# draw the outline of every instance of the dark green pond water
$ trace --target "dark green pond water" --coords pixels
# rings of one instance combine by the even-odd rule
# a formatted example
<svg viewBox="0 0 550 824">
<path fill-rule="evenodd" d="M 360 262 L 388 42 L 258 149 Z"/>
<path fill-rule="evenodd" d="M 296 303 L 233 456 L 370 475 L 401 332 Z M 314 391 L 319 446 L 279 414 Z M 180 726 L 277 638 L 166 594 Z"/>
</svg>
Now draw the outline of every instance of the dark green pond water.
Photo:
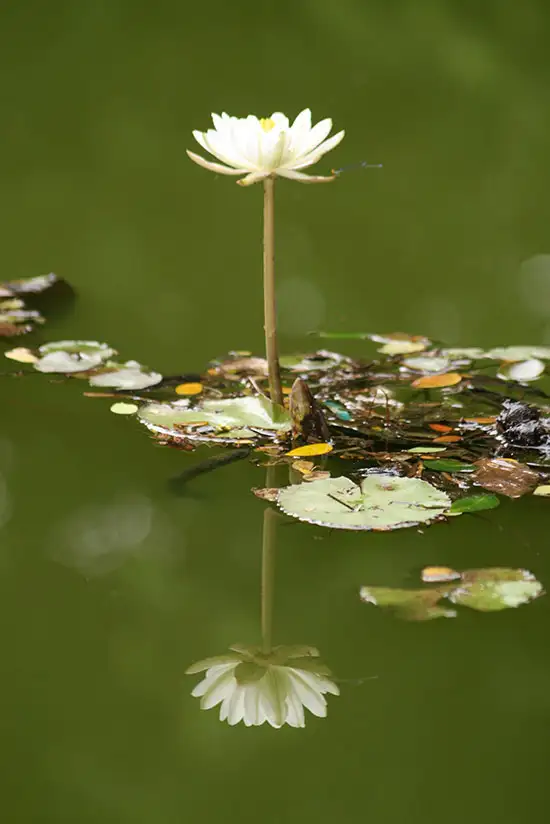
<svg viewBox="0 0 550 824">
<path fill-rule="evenodd" d="M 286 352 L 312 347 L 309 329 L 410 331 L 466 346 L 550 342 L 550 265 L 550 203 L 549 11 L 546 3 L 324 0 L 198 5 L 102 0 L 5 3 L 0 14 L 2 280 L 53 271 L 72 282 L 79 297 L 29 341 L 97 338 L 166 374 L 202 369 L 208 360 L 233 348 L 262 352 L 261 186 L 244 190 L 193 165 L 185 155 L 194 128 L 207 129 L 210 111 L 265 115 L 279 109 L 292 115 L 309 105 L 316 120 L 329 115 L 347 137 L 319 171 L 367 159 L 384 169 L 350 171 L 331 186 L 308 187 L 284 181 L 277 187 L 277 237 L 281 345 Z M 465 610 L 455 619 L 409 624 L 359 601 L 360 584 L 410 585 L 425 564 L 527 567 L 549 586 L 548 512 L 544 499 L 504 500 L 498 510 L 443 526 L 383 534 L 332 532 L 296 522 L 276 531 L 273 633 L 276 643 L 315 645 L 340 682 L 341 696 L 329 696 L 327 718 L 308 716 L 305 729 L 227 726 L 189 694 L 199 678 L 184 675 L 189 664 L 238 643 L 259 643 L 263 504 L 249 492 L 264 481 L 246 460 L 197 479 L 177 496 L 168 481 L 200 457 L 156 446 L 137 422 L 110 414 L 107 401 L 84 399 L 78 381 L 57 383 L 34 373 L 25 379 L 2 378 L 1 479 L 4 485 L 0 555 L 2 819 L 12 823 L 171 824 L 191 819 L 213 822 L 456 822 L 520 824 L 545 816 L 550 688 L 548 598 L 494 615 Z M 361 356 L 361 342 L 341 348 Z"/>
</svg>

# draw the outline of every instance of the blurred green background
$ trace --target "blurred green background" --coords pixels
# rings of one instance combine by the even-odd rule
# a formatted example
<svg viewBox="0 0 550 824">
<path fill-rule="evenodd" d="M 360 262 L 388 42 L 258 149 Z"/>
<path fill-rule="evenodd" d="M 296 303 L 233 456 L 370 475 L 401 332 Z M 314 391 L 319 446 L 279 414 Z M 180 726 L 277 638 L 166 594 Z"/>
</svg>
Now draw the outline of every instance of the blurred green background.
<svg viewBox="0 0 550 824">
<path fill-rule="evenodd" d="M 384 169 L 350 171 L 330 186 L 308 187 L 284 181 L 277 186 L 277 258 L 282 349 L 311 348 L 310 329 L 424 333 L 463 345 L 550 343 L 549 7 L 544 1 L 314 0 L 198 5 L 123 0 L 3 2 L 0 13 L 2 279 L 54 272 L 72 282 L 79 296 L 71 311 L 50 318 L 39 339 L 97 338 L 167 374 L 203 368 L 207 360 L 232 348 L 262 351 L 261 186 L 244 189 L 195 167 L 184 154 L 193 144 L 191 129 L 207 129 L 211 110 L 265 116 L 278 109 L 292 117 L 307 105 L 316 120 L 329 115 L 347 138 L 319 167 L 319 172 L 368 159 Z M 410 585 L 423 564 L 525 566 L 548 582 L 546 501 L 506 502 L 495 512 L 427 530 L 378 535 L 337 534 L 296 524 L 278 529 L 275 637 L 280 643 L 316 645 L 339 678 L 379 677 L 360 685 L 344 684 L 324 720 L 310 717 L 305 730 L 227 727 L 188 694 L 196 680 L 183 674 L 191 661 L 258 639 L 260 559 L 263 505 L 248 492 L 260 483 L 258 471 L 243 461 L 197 480 L 178 497 L 167 481 L 199 457 L 155 447 L 138 425 L 110 414 L 105 401 L 83 399 L 77 382 L 57 385 L 37 375 L 21 381 L 4 377 L 0 445 L 1 797 L 5 822 L 175 824 L 193 816 L 207 822 L 432 822 L 519 823 L 545 814 L 550 702 L 547 599 L 493 616 L 464 611 L 456 620 L 407 625 L 358 601 L 360 584 Z M 345 349 L 362 355 L 362 343 Z"/>
</svg>

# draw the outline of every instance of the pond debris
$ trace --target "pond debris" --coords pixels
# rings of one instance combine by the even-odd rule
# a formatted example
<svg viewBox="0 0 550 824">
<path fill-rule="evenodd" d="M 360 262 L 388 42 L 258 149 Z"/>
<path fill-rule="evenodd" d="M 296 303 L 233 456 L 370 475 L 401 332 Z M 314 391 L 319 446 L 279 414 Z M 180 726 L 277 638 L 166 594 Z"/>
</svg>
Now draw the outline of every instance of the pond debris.
<svg viewBox="0 0 550 824">
<path fill-rule="evenodd" d="M 540 479 L 539 473 L 513 459 L 497 458 L 482 458 L 475 462 L 475 471 L 472 477 L 474 483 L 488 490 L 513 498 L 517 498 L 534 490 Z"/>
<path fill-rule="evenodd" d="M 543 586 L 529 570 L 497 567 L 465 570 L 461 572 L 448 567 L 429 567 L 422 570 L 421 577 L 424 582 L 435 583 L 438 585 L 421 589 L 405 589 L 389 587 L 363 586 L 360 590 L 360 599 L 367 603 L 392 609 L 398 617 L 415 621 L 425 621 L 440 617 L 457 617 L 457 611 L 446 606 L 446 602 L 484 612 L 499 611 L 509 608 L 516 608 L 544 595 Z"/>
<path fill-rule="evenodd" d="M 550 358 L 550 347 L 498 347 L 487 350 L 477 347 L 444 347 L 421 335 L 358 333 L 350 335 L 337 333 L 329 336 L 363 340 L 372 357 L 354 358 L 324 349 L 281 357 L 281 376 L 286 408 L 272 404 L 267 394 L 267 370 L 265 360 L 247 351 L 235 351 L 210 362 L 203 371 L 165 377 L 135 361 L 117 362 L 115 348 L 96 341 L 59 341 L 44 344 L 37 349 L 15 348 L 35 370 L 88 379 L 91 387 L 109 389 L 103 396 L 138 403 L 137 420 L 148 428 L 156 443 L 189 451 L 202 445 L 253 448 L 250 460 L 257 465 L 287 463 L 292 491 L 302 486 L 316 493 L 318 483 L 334 483 L 343 475 L 345 484 L 354 484 L 360 498 L 367 478 L 376 474 L 421 483 L 447 497 L 439 514 L 430 509 L 428 521 L 418 518 L 411 501 L 407 499 L 408 512 L 399 514 L 396 524 L 420 523 L 447 519 L 453 515 L 479 512 L 499 505 L 498 495 L 518 498 L 550 484 L 550 376 L 544 366 Z M 397 528 L 395 524 L 379 526 L 374 517 L 349 518 L 350 509 L 338 501 L 353 529 Z M 323 513 L 322 507 L 316 512 L 300 511 L 296 517 L 329 525 L 334 513 Z M 528 366 L 533 380 L 520 380 L 527 373 L 510 371 L 508 365 L 521 366 L 536 359 L 540 363 Z M 356 515 L 370 508 L 358 499 Z M 481 487 L 489 491 L 484 496 L 475 492 Z M 376 353 L 376 344 L 390 349 Z"/>
</svg>

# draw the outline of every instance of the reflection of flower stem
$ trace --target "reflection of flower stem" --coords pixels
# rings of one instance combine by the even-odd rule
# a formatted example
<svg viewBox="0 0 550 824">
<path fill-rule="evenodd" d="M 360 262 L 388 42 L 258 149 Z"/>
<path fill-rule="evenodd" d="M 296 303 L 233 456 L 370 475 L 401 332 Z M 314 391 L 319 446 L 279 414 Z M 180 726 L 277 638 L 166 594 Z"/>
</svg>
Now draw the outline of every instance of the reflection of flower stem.
<svg viewBox="0 0 550 824">
<path fill-rule="evenodd" d="M 279 363 L 276 326 L 276 310 L 274 256 L 274 177 L 267 177 L 264 181 L 264 325 L 265 333 L 270 395 L 272 402 L 281 405 L 283 404 Z"/>
<path fill-rule="evenodd" d="M 264 511 L 263 524 L 262 549 L 261 594 L 261 614 L 262 648 L 264 653 L 270 653 L 272 648 L 272 632 L 274 587 L 275 557 L 277 522 L 278 514 L 272 507 L 266 507 Z M 270 488 L 276 485 L 278 470 L 277 465 L 267 467 L 266 478 L 266 487 Z"/>
<path fill-rule="evenodd" d="M 276 523 L 277 514 L 272 508 L 266 508 L 264 512 L 263 527 L 262 561 L 261 604 L 262 647 L 264 653 L 270 654 L 272 646 L 272 631 L 273 609 L 275 557 Z"/>
</svg>

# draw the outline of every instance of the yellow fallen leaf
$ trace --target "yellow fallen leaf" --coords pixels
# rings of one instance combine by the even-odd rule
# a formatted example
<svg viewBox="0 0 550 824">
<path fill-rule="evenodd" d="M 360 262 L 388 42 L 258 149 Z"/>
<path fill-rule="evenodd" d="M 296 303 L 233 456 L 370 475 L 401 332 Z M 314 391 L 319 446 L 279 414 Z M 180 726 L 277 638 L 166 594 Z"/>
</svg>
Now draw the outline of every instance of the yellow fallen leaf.
<svg viewBox="0 0 550 824">
<path fill-rule="evenodd" d="M 542 496 L 550 496 L 550 485 L 546 484 L 548 485 L 541 485 L 536 488 L 533 493 L 533 495 Z"/>
<path fill-rule="evenodd" d="M 23 347 L 17 347 L 4 353 L 6 357 L 12 360 L 22 363 L 33 363 L 37 362 L 38 358 L 34 355 L 30 349 Z"/>
<path fill-rule="evenodd" d="M 179 395 L 183 395 L 187 396 L 200 394 L 203 390 L 203 385 L 200 383 L 194 383 L 182 383 L 175 387 L 175 392 Z"/>
<path fill-rule="evenodd" d="M 442 388 L 455 385 L 461 382 L 463 376 L 458 373 L 448 373 L 444 374 L 424 376 L 413 381 L 411 385 L 415 388 Z"/>
<path fill-rule="evenodd" d="M 300 447 L 294 448 L 285 455 L 292 457 L 306 457 L 317 456 L 329 453 L 333 448 L 331 444 L 325 443 L 318 443 L 314 444 L 310 444 Z"/>
<path fill-rule="evenodd" d="M 432 582 L 440 582 L 449 581 L 460 578 L 460 573 L 450 567 L 438 566 L 429 566 L 422 569 L 421 576 L 422 581 L 427 583 Z"/>
</svg>

